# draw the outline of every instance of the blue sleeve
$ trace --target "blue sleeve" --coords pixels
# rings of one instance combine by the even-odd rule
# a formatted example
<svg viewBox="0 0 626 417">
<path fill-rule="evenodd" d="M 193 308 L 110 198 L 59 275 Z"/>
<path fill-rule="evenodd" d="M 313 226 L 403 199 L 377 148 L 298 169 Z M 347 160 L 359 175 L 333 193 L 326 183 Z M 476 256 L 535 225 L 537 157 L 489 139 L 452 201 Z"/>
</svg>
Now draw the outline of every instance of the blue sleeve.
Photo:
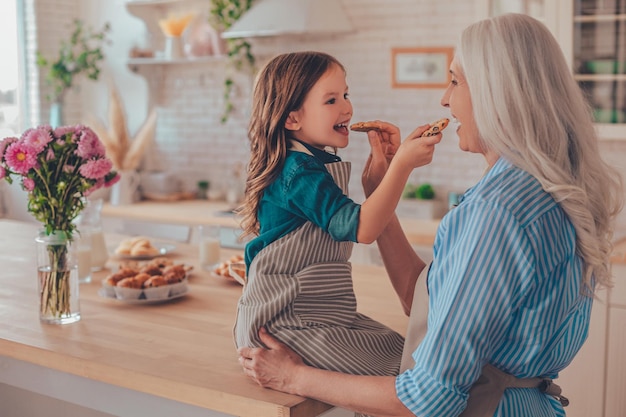
<svg viewBox="0 0 626 417">
<path fill-rule="evenodd" d="M 532 251 L 522 229 L 510 212 L 487 202 L 474 202 L 456 207 L 442 221 L 436 241 L 436 255 L 428 276 L 429 301 L 428 328 L 424 339 L 413 354 L 416 365 L 396 378 L 396 389 L 398 397 L 413 413 L 422 417 L 432 417 L 444 415 L 457 416 L 465 407 L 470 387 L 479 376 L 482 368 L 506 334 L 513 313 L 520 302 L 524 290 L 519 284 L 521 276 L 528 278 L 532 271 Z"/>
<path fill-rule="evenodd" d="M 288 159 L 278 186 L 283 196 L 281 200 L 272 202 L 299 216 L 307 219 L 328 233 L 337 241 L 356 241 L 360 210 L 361 206 L 346 196 L 323 165 L 313 157 Z"/>
</svg>

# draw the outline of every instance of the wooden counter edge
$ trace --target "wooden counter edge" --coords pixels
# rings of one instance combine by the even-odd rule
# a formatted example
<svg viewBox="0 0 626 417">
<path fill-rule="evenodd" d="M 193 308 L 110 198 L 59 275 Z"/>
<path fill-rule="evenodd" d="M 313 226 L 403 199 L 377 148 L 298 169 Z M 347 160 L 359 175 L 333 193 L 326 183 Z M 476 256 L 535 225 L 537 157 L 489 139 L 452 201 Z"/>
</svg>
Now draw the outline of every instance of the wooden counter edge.
<svg viewBox="0 0 626 417">
<path fill-rule="evenodd" d="M 95 364 L 89 360 L 68 356 L 52 351 L 25 345 L 0 338 L 0 355 L 35 365 L 127 389 L 215 411 L 242 417 L 274 417 L 278 415 L 286 417 L 314 417 L 334 407 L 312 399 L 290 395 L 294 400 L 281 405 L 264 400 L 231 394 L 165 379 L 150 375 L 121 369 L 114 366 L 102 364 Z"/>
</svg>

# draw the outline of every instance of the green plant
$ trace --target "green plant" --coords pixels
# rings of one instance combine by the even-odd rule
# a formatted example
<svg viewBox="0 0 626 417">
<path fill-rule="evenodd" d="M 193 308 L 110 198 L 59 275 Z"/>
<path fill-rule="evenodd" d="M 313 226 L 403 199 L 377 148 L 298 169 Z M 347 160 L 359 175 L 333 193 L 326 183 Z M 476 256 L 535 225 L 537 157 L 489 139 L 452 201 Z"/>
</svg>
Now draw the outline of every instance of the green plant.
<svg viewBox="0 0 626 417">
<path fill-rule="evenodd" d="M 52 93 L 47 95 L 48 100 L 55 102 L 62 101 L 67 90 L 74 86 L 75 77 L 84 73 L 89 79 L 97 80 L 100 73 L 99 63 L 105 58 L 101 48 L 107 40 L 106 35 L 110 30 L 110 26 L 107 22 L 100 31 L 95 31 L 85 26 L 81 20 L 77 19 L 73 21 L 74 28 L 69 39 L 62 41 L 58 56 L 54 61 L 47 60 L 38 50 L 37 55 L 37 65 L 47 70 L 46 83 L 52 87 Z"/>
<path fill-rule="evenodd" d="M 211 15 L 212 23 L 218 28 L 220 32 L 228 29 L 251 7 L 254 0 L 212 0 L 211 5 Z M 255 69 L 255 57 L 252 53 L 252 47 L 250 43 L 243 38 L 226 39 L 227 53 L 231 69 L 240 72 L 244 72 L 254 73 Z M 228 75 L 225 79 L 224 84 L 223 98 L 224 102 L 224 109 L 220 122 L 225 123 L 234 109 L 233 96 L 235 86 L 235 82 L 232 75 Z"/>
<path fill-rule="evenodd" d="M 433 188 L 429 183 L 425 183 L 418 186 L 416 186 L 409 184 L 406 185 L 404 190 L 403 197 L 408 199 L 412 199 L 431 200 L 435 198 L 435 193 Z"/>
</svg>

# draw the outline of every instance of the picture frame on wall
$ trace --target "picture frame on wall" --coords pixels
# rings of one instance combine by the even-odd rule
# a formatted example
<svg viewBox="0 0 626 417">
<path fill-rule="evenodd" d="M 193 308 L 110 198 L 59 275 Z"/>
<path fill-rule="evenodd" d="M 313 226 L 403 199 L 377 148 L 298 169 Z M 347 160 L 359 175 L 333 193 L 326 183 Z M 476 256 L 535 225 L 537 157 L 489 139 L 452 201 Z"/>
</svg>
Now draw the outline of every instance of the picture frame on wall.
<svg viewBox="0 0 626 417">
<path fill-rule="evenodd" d="M 392 48 L 392 88 L 446 88 L 450 82 L 451 78 L 449 71 L 449 67 L 453 58 L 453 47 L 406 47 L 402 48 Z"/>
</svg>

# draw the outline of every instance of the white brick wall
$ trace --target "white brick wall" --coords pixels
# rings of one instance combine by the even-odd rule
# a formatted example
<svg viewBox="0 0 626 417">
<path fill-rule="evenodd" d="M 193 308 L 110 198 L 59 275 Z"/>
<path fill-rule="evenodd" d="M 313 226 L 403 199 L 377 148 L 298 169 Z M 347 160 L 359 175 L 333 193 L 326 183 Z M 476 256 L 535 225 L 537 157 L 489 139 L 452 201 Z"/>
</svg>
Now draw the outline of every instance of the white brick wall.
<svg viewBox="0 0 626 417">
<path fill-rule="evenodd" d="M 265 39 L 254 39 L 254 51 L 262 63 L 277 53 L 310 49 L 321 50 L 335 55 L 347 68 L 351 97 L 355 111 L 353 120 L 384 119 L 397 124 L 405 135 L 419 125 L 449 114 L 439 103 L 443 89 L 391 89 L 390 60 L 391 48 L 399 46 L 454 46 L 461 30 L 478 18 L 474 3 L 448 0 L 341 0 L 356 29 L 354 33 L 342 36 Z M 248 145 L 246 134 L 252 79 L 241 77 L 236 101 L 237 111 L 224 126 L 219 121 L 222 110 L 222 87 L 225 71 L 224 63 L 213 63 L 167 66 L 154 87 L 145 89 L 156 99 L 159 117 L 155 146 L 150 152 L 143 166 L 148 170 L 171 170 L 180 174 L 187 189 L 193 189 L 197 180 L 209 179 L 215 187 L 226 187 L 233 165 L 248 161 Z M 125 102 L 135 103 L 127 106 L 131 133 L 144 120 L 148 98 L 144 94 L 142 78 L 132 74 L 126 66 L 124 53 L 132 46 L 128 33 L 140 34 L 145 29 L 140 20 L 129 17 L 122 0 L 103 2 L 96 0 L 38 0 L 36 18 L 41 31 L 37 36 L 42 50 L 56 47 L 61 36 L 65 36 L 65 26 L 59 22 L 69 21 L 81 9 L 97 28 L 107 19 L 112 23 L 114 44 L 107 49 L 107 62 L 102 79 L 112 78 L 121 85 Z M 472 185 L 482 175 L 484 163 L 481 157 L 464 153 L 458 149 L 456 135 L 451 130 L 446 132 L 431 165 L 415 170 L 410 182 L 432 182 L 441 200 L 445 200 L 448 191 L 461 191 Z M 353 162 L 352 193 L 356 200 L 362 199 L 359 176 L 368 151 L 368 144 L 362 134 L 354 134 L 348 148 L 340 151 L 340 156 Z M 66 115 L 69 122 L 74 122 L 91 113 L 106 116 L 106 102 L 101 98 L 106 92 L 103 81 L 99 86 L 84 85 L 84 89 L 99 89 L 96 94 L 72 105 Z M 622 162 L 626 154 L 626 142 L 603 142 L 601 146 L 610 162 L 621 167 L 622 175 L 626 176 L 626 168 Z M 626 213 L 619 222 L 626 228 Z"/>
</svg>

